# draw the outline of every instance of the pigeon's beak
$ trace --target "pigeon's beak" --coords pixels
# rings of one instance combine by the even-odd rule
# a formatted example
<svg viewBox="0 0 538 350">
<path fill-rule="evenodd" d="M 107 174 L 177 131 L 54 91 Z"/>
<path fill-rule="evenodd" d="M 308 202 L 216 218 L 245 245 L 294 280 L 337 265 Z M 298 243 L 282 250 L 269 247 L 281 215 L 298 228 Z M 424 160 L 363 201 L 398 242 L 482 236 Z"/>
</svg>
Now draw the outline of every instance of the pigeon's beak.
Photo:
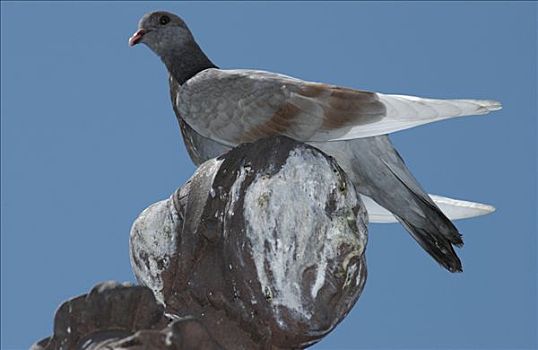
<svg viewBox="0 0 538 350">
<path fill-rule="evenodd" d="M 146 33 L 146 30 L 142 29 L 140 29 L 134 33 L 129 39 L 129 46 L 133 46 L 137 44 L 141 41 L 143 37 Z"/>
</svg>

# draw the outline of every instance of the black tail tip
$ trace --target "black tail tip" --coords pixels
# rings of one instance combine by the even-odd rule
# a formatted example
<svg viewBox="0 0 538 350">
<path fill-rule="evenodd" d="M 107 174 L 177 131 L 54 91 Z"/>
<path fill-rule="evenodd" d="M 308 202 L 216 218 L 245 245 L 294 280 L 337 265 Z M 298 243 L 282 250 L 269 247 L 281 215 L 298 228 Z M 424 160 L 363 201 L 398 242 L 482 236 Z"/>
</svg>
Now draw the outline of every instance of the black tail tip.
<svg viewBox="0 0 538 350">
<path fill-rule="evenodd" d="M 448 263 L 444 264 L 441 264 L 443 267 L 452 273 L 462 273 L 463 271 L 462 265 L 460 260 L 459 259 L 456 261 L 452 261 Z"/>
</svg>

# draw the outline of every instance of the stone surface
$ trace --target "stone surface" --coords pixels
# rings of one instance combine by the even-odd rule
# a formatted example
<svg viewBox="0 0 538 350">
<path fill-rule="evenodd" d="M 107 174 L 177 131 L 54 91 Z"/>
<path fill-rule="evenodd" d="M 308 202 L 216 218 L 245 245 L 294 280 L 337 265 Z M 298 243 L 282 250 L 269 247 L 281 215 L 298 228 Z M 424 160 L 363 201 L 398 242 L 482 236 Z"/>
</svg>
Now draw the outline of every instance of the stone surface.
<svg viewBox="0 0 538 350">
<path fill-rule="evenodd" d="M 88 293 L 65 302 L 56 313 L 53 335 L 34 344 L 33 350 L 66 349 L 96 350 L 113 349 L 269 349 L 273 350 L 303 348 L 319 341 L 344 318 L 358 299 L 366 279 L 365 247 L 367 242 L 366 213 L 353 185 L 334 160 L 312 147 L 281 136 L 237 147 L 219 158 L 203 163 L 189 181 L 167 199 L 154 204 L 142 212 L 133 225 L 130 238 L 131 261 L 135 275 L 142 286 L 132 286 L 109 282 L 97 285 Z"/>
<path fill-rule="evenodd" d="M 130 256 L 132 269 L 140 284 L 150 287 L 153 291 L 158 301 L 163 304 L 162 287 L 163 289 L 162 272 L 169 267 L 170 260 L 175 252 L 176 246 L 177 229 L 182 227 L 183 219 L 176 210 L 171 198 L 156 203 L 145 209 L 139 216 L 133 225 L 130 237 L 131 242 L 130 247 Z"/>
<path fill-rule="evenodd" d="M 55 317 L 53 336 L 37 342 L 32 346 L 31 350 L 73 349 L 80 350 L 113 350 L 127 349 L 131 350 L 154 349 L 166 349 L 173 350 L 196 349 L 213 350 L 222 349 L 212 337 L 204 325 L 193 317 L 175 318 L 165 315 L 163 307 L 156 301 L 151 290 L 145 287 L 124 285 L 113 282 L 105 282 L 94 287 L 90 293 L 67 301 L 58 310 Z"/>
<path fill-rule="evenodd" d="M 163 307 L 157 303 L 151 290 L 142 286 L 133 286 L 121 284 L 114 282 L 106 282 L 97 285 L 87 294 L 76 297 L 62 304 L 56 313 L 54 321 L 54 333 L 52 337 L 44 339 L 34 345 L 32 349 L 96 349 L 103 344 L 129 336 L 142 329 L 162 329 L 171 321 L 165 316 Z"/>
<path fill-rule="evenodd" d="M 187 184 L 169 198 L 146 209 L 135 223 L 131 235 L 131 252 L 133 267 L 138 280 L 155 291 L 169 313 L 177 315 L 192 315 L 198 318 L 224 348 L 246 348 L 271 347 L 288 348 L 305 347 L 318 341 L 340 322 L 358 299 L 366 278 L 364 251 L 366 244 L 366 213 L 353 185 L 334 160 L 312 147 L 281 136 L 243 145 L 216 159 L 203 163 Z"/>
</svg>

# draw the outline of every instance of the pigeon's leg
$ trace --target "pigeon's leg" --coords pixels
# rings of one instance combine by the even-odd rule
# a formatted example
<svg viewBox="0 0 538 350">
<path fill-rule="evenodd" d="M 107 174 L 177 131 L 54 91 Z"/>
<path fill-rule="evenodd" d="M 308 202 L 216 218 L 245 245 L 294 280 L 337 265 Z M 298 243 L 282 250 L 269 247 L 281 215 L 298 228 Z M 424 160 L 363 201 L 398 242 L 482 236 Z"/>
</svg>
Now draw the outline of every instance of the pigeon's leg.
<svg viewBox="0 0 538 350">
<path fill-rule="evenodd" d="M 454 250 L 452 245 L 461 246 L 463 242 L 459 233 L 456 228 L 421 187 L 406 166 L 403 160 L 393 146 L 386 135 L 344 141 L 322 142 L 312 142 L 311 144 L 328 154 L 334 157 L 356 185 L 359 192 L 370 197 L 397 217 L 397 218 L 413 237 L 434 259 L 451 272 L 462 271 L 461 263 Z"/>
</svg>

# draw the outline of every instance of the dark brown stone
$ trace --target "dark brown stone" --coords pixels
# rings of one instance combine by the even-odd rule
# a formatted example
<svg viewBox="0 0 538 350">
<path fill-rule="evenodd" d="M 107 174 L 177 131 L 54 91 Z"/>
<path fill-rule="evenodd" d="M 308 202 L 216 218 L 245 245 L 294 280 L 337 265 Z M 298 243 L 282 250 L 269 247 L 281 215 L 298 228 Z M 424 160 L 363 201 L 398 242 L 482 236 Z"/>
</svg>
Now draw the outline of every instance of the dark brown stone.
<svg viewBox="0 0 538 350">
<path fill-rule="evenodd" d="M 168 313 L 195 316 L 224 348 L 299 348 L 317 342 L 335 327 L 349 311 L 359 296 L 366 278 L 366 267 L 363 253 L 366 242 L 366 219 L 365 212 L 353 186 L 345 174 L 333 160 L 318 150 L 285 137 L 273 137 L 237 147 L 217 160 L 211 160 L 203 164 L 184 187 L 171 198 L 180 219 L 175 221 L 176 245 L 174 251 L 166 253 L 171 257 L 170 265 L 157 273 L 162 280 L 161 291 Z M 262 230 L 252 230 L 249 219 L 266 214 L 277 220 L 295 220 L 296 226 L 280 226 L 264 231 L 263 226 L 269 222 L 261 222 Z M 321 208 L 317 211 L 305 211 L 318 217 L 303 220 L 306 228 L 300 235 L 292 231 L 300 231 L 303 219 L 300 214 L 313 205 Z M 275 191 L 290 197 L 275 207 L 263 207 L 277 201 Z M 265 188 L 260 182 L 267 181 L 267 193 L 255 193 L 252 187 Z M 276 245 L 279 240 L 296 248 L 288 251 Z M 143 248 L 138 247 L 132 236 L 131 248 L 137 256 Z M 332 237 L 328 227 L 322 225 L 332 225 L 331 230 L 338 228 L 337 238 Z M 275 179 L 288 175 L 283 188 Z M 297 157 L 295 165 L 287 165 L 293 153 Z M 308 195 L 316 196 L 317 191 L 325 193 L 323 197 L 307 199 Z M 293 189 L 305 185 L 305 190 L 293 194 Z M 253 209 L 255 213 L 244 214 L 247 207 Z M 273 259 L 273 254 L 280 254 L 281 260 Z M 279 270 L 279 263 L 288 264 Z M 138 276 L 139 280 L 145 280 L 145 276 Z"/>
<path fill-rule="evenodd" d="M 147 286 L 131 286 L 110 282 L 99 284 L 88 293 L 65 302 L 56 313 L 53 335 L 34 344 L 32 350 L 67 349 L 95 350 L 126 349 L 136 350 L 149 349 L 293 349 L 306 347 L 319 341 L 345 317 L 359 297 L 366 279 L 366 266 L 364 254 L 367 238 L 365 210 L 353 185 L 334 160 L 313 147 L 282 137 L 273 137 L 237 147 L 222 157 L 202 164 L 190 180 L 167 200 L 156 203 L 144 211 L 135 222 L 131 234 L 130 248 L 133 270 L 140 283 Z"/>
<path fill-rule="evenodd" d="M 34 345 L 34 349 L 89 349 L 113 339 L 120 339 L 130 335 L 141 329 L 162 329 L 170 320 L 164 316 L 164 310 L 162 306 L 157 304 L 151 290 L 145 287 L 124 285 L 114 282 L 106 282 L 97 285 L 87 294 L 76 297 L 62 304 L 56 313 L 54 321 L 54 333 L 52 337 L 42 340 Z"/>
</svg>

